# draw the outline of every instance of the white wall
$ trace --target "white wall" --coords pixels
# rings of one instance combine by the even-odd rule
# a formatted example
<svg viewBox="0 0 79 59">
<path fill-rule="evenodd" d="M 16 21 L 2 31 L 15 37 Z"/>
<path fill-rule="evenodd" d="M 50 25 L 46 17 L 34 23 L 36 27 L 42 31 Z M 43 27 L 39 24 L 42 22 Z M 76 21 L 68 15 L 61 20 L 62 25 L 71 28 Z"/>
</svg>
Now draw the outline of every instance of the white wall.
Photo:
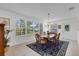
<svg viewBox="0 0 79 59">
<path fill-rule="evenodd" d="M 77 25 L 78 32 L 77 30 L 77 35 L 78 45 L 79 43 L 79 16 L 77 20 L 77 23 L 78 27 Z"/>
<path fill-rule="evenodd" d="M 15 32 L 16 28 L 16 20 L 20 18 L 23 19 L 24 19 L 25 23 L 28 24 L 26 22 L 27 20 L 32 21 L 34 21 L 41 22 L 37 20 L 39 19 L 37 19 L 32 17 L 24 16 L 23 16 L 19 14 L 8 11 L 1 9 L 0 10 L 0 17 L 3 17 L 10 18 L 10 29 L 13 30 L 9 35 L 10 35 L 11 39 L 9 41 L 9 45 L 12 46 L 17 44 L 24 43 L 24 42 L 28 43 L 28 41 L 32 41 L 33 40 L 34 42 L 34 38 L 32 37 L 27 37 L 27 34 L 22 36 L 16 36 L 16 30 Z M 27 29 L 27 25 L 26 26 Z"/>
<path fill-rule="evenodd" d="M 78 28 L 78 22 L 76 17 L 74 18 L 69 18 L 56 21 L 49 22 L 51 23 L 49 24 L 54 24 L 61 25 L 61 29 L 57 29 L 57 31 L 61 33 L 61 35 L 60 39 L 64 39 L 77 40 L 77 30 L 78 32 L 77 26 Z M 64 29 L 65 25 L 68 25 L 68 23 L 70 27 L 70 31 L 65 31 L 65 27 Z"/>
</svg>

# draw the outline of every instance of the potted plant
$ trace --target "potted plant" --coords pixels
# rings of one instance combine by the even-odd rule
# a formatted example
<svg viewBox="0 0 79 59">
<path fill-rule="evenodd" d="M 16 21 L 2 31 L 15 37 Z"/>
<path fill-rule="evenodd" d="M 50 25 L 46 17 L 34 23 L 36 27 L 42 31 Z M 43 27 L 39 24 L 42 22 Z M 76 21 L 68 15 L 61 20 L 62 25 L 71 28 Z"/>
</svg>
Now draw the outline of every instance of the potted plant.
<svg viewBox="0 0 79 59">
<path fill-rule="evenodd" d="M 8 43 L 10 38 L 9 35 L 9 33 L 13 30 L 7 30 L 5 31 L 4 42 L 4 47 L 6 51 L 7 49 L 7 47 L 9 47 Z"/>
</svg>

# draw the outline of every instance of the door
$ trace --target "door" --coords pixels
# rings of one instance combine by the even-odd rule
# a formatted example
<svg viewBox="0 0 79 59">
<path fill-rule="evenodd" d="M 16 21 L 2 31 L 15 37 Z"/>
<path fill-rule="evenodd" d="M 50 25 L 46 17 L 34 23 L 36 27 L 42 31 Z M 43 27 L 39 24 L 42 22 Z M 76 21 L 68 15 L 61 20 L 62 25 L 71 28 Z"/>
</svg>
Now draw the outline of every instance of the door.
<svg viewBox="0 0 79 59">
<path fill-rule="evenodd" d="M 4 24 L 0 24 L 0 56 L 4 56 Z"/>
</svg>

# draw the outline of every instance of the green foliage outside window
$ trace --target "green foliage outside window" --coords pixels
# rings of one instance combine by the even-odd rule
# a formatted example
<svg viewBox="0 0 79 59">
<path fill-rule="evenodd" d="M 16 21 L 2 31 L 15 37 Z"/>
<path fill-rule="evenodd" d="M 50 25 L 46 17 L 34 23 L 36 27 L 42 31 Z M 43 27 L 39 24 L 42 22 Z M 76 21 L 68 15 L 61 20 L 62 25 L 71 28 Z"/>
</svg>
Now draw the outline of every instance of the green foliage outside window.
<svg viewBox="0 0 79 59">
<path fill-rule="evenodd" d="M 16 28 L 16 33 L 17 37 L 19 35 L 25 35 L 25 24 L 24 20 L 20 20 L 22 19 L 18 20 L 17 19 Z"/>
</svg>

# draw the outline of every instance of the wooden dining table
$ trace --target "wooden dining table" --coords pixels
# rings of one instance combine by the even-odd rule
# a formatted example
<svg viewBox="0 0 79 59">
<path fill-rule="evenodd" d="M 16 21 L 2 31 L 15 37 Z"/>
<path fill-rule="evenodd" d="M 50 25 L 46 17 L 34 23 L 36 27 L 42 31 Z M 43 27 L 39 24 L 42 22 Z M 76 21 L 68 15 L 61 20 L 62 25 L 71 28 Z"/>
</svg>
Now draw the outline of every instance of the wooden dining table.
<svg viewBox="0 0 79 59">
<path fill-rule="evenodd" d="M 53 41 L 53 39 L 49 39 L 55 36 L 54 34 L 50 34 L 52 35 L 47 36 L 49 35 L 41 35 L 41 38 L 44 39 L 45 38 L 49 41 Z"/>
<path fill-rule="evenodd" d="M 49 41 L 51 42 L 53 47 L 55 47 L 57 42 L 56 43 L 57 40 L 56 39 L 57 35 L 55 34 L 52 34 L 48 35 L 41 35 L 41 37 L 43 40 L 47 40 L 47 44 Z"/>
</svg>

